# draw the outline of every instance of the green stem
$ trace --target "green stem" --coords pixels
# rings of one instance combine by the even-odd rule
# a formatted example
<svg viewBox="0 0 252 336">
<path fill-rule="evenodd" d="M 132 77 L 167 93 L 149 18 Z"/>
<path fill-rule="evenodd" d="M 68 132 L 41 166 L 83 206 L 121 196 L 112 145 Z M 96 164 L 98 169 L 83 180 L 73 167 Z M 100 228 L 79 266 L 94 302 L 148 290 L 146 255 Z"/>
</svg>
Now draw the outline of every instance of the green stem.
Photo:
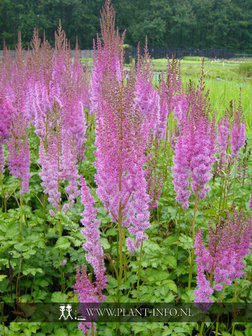
<svg viewBox="0 0 252 336">
<path fill-rule="evenodd" d="M 193 264 L 194 256 L 194 250 L 190 251 L 192 252 L 189 252 L 190 260 L 190 267 L 189 272 L 188 287 L 188 291 L 192 290 L 191 289 L 192 275 Z"/>
<path fill-rule="evenodd" d="M 19 241 L 22 241 L 22 237 L 23 233 L 22 235 L 23 219 L 23 196 L 24 195 L 20 194 L 20 215 L 19 230 Z"/>
<path fill-rule="evenodd" d="M 222 292 L 218 301 L 218 303 L 222 303 L 224 296 L 226 288 L 226 285 L 224 284 Z M 218 313 L 216 325 L 215 336 L 218 336 L 219 324 L 219 313 Z"/>
<path fill-rule="evenodd" d="M 198 193 L 196 193 L 195 205 L 194 210 L 192 225 L 192 235 L 193 243 L 194 245 L 195 237 L 195 228 L 196 216 L 198 209 L 199 204 L 199 200 Z"/>
<path fill-rule="evenodd" d="M 200 334 L 198 335 L 202 336 L 203 334 L 204 326 L 205 322 L 203 320 L 201 323 Z"/>
<path fill-rule="evenodd" d="M 141 243 L 140 252 L 138 267 L 137 278 L 137 302 L 139 302 L 139 288 L 140 278 L 140 274 L 142 261 L 143 247 L 142 249 L 143 243 Z"/>
<path fill-rule="evenodd" d="M 43 225 L 44 237 L 44 241 L 46 238 L 46 207 L 47 199 L 46 194 L 43 194 Z"/>
<path fill-rule="evenodd" d="M 194 210 L 193 218 L 191 228 L 192 226 L 192 237 L 193 245 L 194 247 L 195 235 L 195 228 L 196 216 L 198 209 L 199 204 L 199 200 L 198 193 L 196 193 L 195 205 Z M 194 248 L 192 248 L 192 252 L 190 254 L 190 268 L 189 273 L 188 286 L 188 290 L 192 289 L 191 288 L 192 276 L 193 265 L 194 257 Z"/>
<path fill-rule="evenodd" d="M 3 202 L 2 207 L 4 212 L 6 212 L 6 207 L 7 209 L 6 204 L 6 200 L 4 191 L 3 178 L 3 174 L 0 173 L 0 180 L 1 192 L 3 200 Z"/>
<path fill-rule="evenodd" d="M 59 266 L 61 281 L 61 292 L 64 293 L 65 289 L 65 284 L 64 273 L 62 264 L 63 260 L 63 253 L 62 249 L 59 249 L 59 256 L 60 268 Z M 60 220 L 59 219 L 58 225 L 59 223 L 59 237 L 62 237 L 62 224 Z"/>
<path fill-rule="evenodd" d="M 119 236 L 119 264 L 118 283 L 118 301 L 120 304 L 120 289 L 122 280 L 123 268 L 123 249 L 122 251 L 123 243 L 123 236 L 122 217 L 122 209 L 121 202 L 120 200 L 119 207 L 118 218 Z"/>
<path fill-rule="evenodd" d="M 91 322 L 91 336 L 94 336 L 95 335 L 94 326 L 94 322 Z"/>
</svg>

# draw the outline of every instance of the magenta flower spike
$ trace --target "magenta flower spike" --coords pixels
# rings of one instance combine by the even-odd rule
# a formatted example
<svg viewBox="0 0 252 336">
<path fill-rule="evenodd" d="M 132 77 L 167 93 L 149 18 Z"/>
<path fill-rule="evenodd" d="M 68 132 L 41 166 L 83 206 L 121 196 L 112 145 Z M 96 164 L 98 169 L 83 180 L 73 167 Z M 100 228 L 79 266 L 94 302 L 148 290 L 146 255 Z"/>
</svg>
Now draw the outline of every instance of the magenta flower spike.
<svg viewBox="0 0 252 336">
<path fill-rule="evenodd" d="M 94 207 L 95 200 L 92 196 L 84 178 L 81 175 L 81 201 L 84 206 L 84 210 L 81 221 L 84 227 L 82 232 L 87 242 L 82 246 L 86 252 L 86 260 L 93 267 L 95 278 L 95 282 L 92 283 L 87 274 L 86 266 L 82 265 L 82 271 L 77 269 L 76 283 L 73 287 L 78 296 L 80 303 L 98 303 L 104 301 L 107 297 L 101 293 L 106 288 L 107 282 L 107 278 L 105 274 L 104 257 L 102 246 L 101 246 L 99 241 L 100 237 L 99 229 L 100 221 L 96 219 L 98 209 Z M 85 335 L 91 330 L 91 323 L 83 322 L 78 325 Z"/>
<path fill-rule="evenodd" d="M 217 136 L 218 144 L 220 155 L 220 165 L 221 167 L 225 165 L 226 162 L 227 150 L 230 140 L 229 141 L 230 125 L 227 113 L 226 115 L 225 113 L 225 117 L 219 120 L 218 125 L 218 132 Z"/>
<path fill-rule="evenodd" d="M 129 232 L 136 238 L 128 240 L 128 247 L 132 251 L 138 248 L 147 237 L 144 231 L 149 225 L 149 204 L 150 200 L 147 191 L 147 185 L 143 168 L 147 160 L 145 152 L 150 134 L 156 126 L 157 115 L 156 104 L 158 100 L 157 92 L 153 91 L 152 84 L 143 73 L 138 70 L 138 75 L 132 70 L 126 78 L 123 68 L 123 41 L 115 31 L 114 24 L 114 11 L 108 0 L 102 13 L 102 41 L 98 39 L 95 54 L 95 67 L 92 76 L 102 76 L 102 80 L 93 83 L 94 87 L 90 91 L 91 104 L 95 104 L 96 132 L 96 154 L 95 166 L 97 170 L 95 177 L 97 188 L 97 194 L 108 211 L 112 221 L 128 228 Z M 140 98 L 140 87 L 146 89 L 144 104 Z M 104 69 L 99 73 L 98 68 Z M 150 100 L 146 92 L 151 95 Z"/>
<path fill-rule="evenodd" d="M 235 279 L 240 278 L 246 274 L 244 271 L 245 266 L 242 259 L 249 253 L 251 244 L 252 221 L 251 217 L 244 218 L 242 210 L 240 213 L 235 211 L 232 219 L 229 215 L 228 220 L 223 220 L 217 224 L 214 230 L 209 224 L 209 232 L 208 247 L 203 246 L 202 229 L 196 236 L 195 245 L 196 261 L 198 268 L 197 282 L 198 288 L 195 292 L 195 302 L 212 302 L 209 296 L 213 294 L 214 290 L 219 291 L 223 290 L 223 285 L 231 285 Z M 209 279 L 206 278 L 207 274 Z"/>
<path fill-rule="evenodd" d="M 240 102 L 237 110 L 235 110 L 234 120 L 232 125 L 231 134 L 231 152 L 232 156 L 237 156 L 240 150 L 245 144 L 246 138 L 245 131 L 246 127 L 244 122 L 243 121 L 242 111 L 241 109 Z"/>
<path fill-rule="evenodd" d="M 215 131 L 215 118 L 210 122 L 209 115 L 209 102 L 206 94 L 204 94 L 204 85 L 201 77 L 199 86 L 195 89 L 194 87 L 190 87 L 184 107 L 188 106 L 188 111 L 184 110 L 179 115 L 176 111 L 179 124 L 179 135 L 175 146 L 174 165 L 172 168 L 173 174 L 173 184 L 177 195 L 176 200 L 180 203 L 185 210 L 188 206 L 190 193 L 189 186 L 191 185 L 192 190 L 200 199 L 204 199 L 210 188 L 207 184 L 212 176 L 211 171 L 212 165 L 215 160 L 216 147 L 215 140 L 216 136 Z"/>
</svg>

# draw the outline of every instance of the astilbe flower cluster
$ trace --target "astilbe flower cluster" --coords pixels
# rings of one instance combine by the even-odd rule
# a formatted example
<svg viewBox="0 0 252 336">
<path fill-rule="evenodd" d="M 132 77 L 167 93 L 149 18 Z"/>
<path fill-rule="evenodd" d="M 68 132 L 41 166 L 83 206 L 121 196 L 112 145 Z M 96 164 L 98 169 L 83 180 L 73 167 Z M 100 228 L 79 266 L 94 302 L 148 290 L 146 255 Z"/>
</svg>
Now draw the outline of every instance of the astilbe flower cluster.
<svg viewBox="0 0 252 336">
<path fill-rule="evenodd" d="M 218 123 L 218 129 L 217 140 L 219 149 L 220 159 L 220 166 L 221 168 L 225 166 L 226 162 L 227 153 L 227 149 L 230 141 L 229 138 L 230 128 L 230 124 L 227 112 L 224 117 L 225 118 L 221 118 Z"/>
<path fill-rule="evenodd" d="M 86 260 L 93 267 L 95 278 L 95 280 L 92 284 L 91 277 L 88 278 L 86 266 L 82 265 L 82 270 L 77 269 L 76 283 L 73 287 L 78 296 L 80 303 L 98 303 L 104 301 L 106 297 L 103 295 L 102 291 L 106 288 L 107 282 L 107 278 L 105 274 L 104 256 L 102 247 L 99 242 L 100 235 L 99 230 L 100 221 L 96 219 L 98 209 L 94 207 L 95 201 L 93 197 L 91 196 L 90 191 L 83 177 L 81 177 L 81 200 L 84 207 L 84 211 L 82 215 L 82 224 L 85 226 L 82 232 L 87 242 L 82 246 L 86 252 Z M 90 331 L 91 323 L 83 322 L 78 325 L 85 335 Z"/>
<path fill-rule="evenodd" d="M 21 194 L 28 192 L 29 188 L 29 181 L 30 175 L 29 171 L 30 167 L 30 155 L 28 141 L 28 133 L 29 121 L 26 114 L 27 102 L 26 96 L 27 78 L 28 69 L 26 60 L 23 60 L 23 53 L 21 41 L 21 35 L 19 32 L 18 37 L 18 45 L 16 51 L 16 56 L 14 61 L 12 61 L 10 53 L 5 49 L 3 64 L 1 68 L 1 75 L 2 83 L 0 87 L 0 145 L 2 148 L 2 143 L 6 142 L 9 151 L 8 158 L 8 166 L 11 174 L 20 179 L 22 184 L 21 189 Z M 3 152 L 1 149 L 1 170 L 3 173 L 4 165 Z"/>
<path fill-rule="evenodd" d="M 245 274 L 244 270 L 245 266 L 242 259 L 249 253 L 251 242 L 252 221 L 251 217 L 244 218 L 244 213 L 235 211 L 232 218 L 229 216 L 227 220 L 221 220 L 214 229 L 209 225 L 209 232 L 208 247 L 205 247 L 203 243 L 202 230 L 197 233 L 194 246 L 195 250 L 197 267 L 198 267 L 197 282 L 198 287 L 195 291 L 195 302 L 212 302 L 212 299 L 208 297 L 213 294 L 214 290 L 219 291 L 223 290 L 223 285 L 231 285 L 234 280 L 241 277 Z"/>
<path fill-rule="evenodd" d="M 174 164 L 172 168 L 173 174 L 173 184 L 177 195 L 176 200 L 181 204 L 185 210 L 189 204 L 189 197 L 191 192 L 189 189 L 190 183 L 193 192 L 201 199 L 205 198 L 207 193 L 210 189 L 207 185 L 212 175 L 210 170 L 215 159 L 214 155 L 216 151 L 215 140 L 215 121 L 213 116 L 212 122 L 209 117 L 209 111 L 210 107 L 207 93 L 204 93 L 204 85 L 201 77 L 199 87 L 190 87 L 187 96 L 189 104 L 188 116 L 181 125 L 180 126 L 179 133 L 175 147 Z"/>
<path fill-rule="evenodd" d="M 158 92 L 153 87 L 153 71 L 152 62 L 148 52 L 147 38 L 143 57 L 140 56 L 140 50 L 138 51 L 138 55 L 137 70 L 135 87 L 134 96 L 134 101 L 136 105 L 136 109 L 144 116 L 144 120 L 148 129 L 151 129 L 151 135 L 156 134 L 158 130 L 160 115 L 160 98 Z"/>
<path fill-rule="evenodd" d="M 95 112 L 96 124 L 96 156 L 95 165 L 97 172 L 95 178 L 97 185 L 97 194 L 108 211 L 112 220 L 127 227 L 130 233 L 136 237 L 134 241 L 128 237 L 128 248 L 132 251 L 139 247 L 142 241 L 146 239 L 145 230 L 149 225 L 149 212 L 148 208 L 150 200 L 147 191 L 147 186 L 143 167 L 146 162 L 145 151 L 149 137 L 150 127 L 150 122 L 147 116 L 136 105 L 135 95 L 136 87 L 136 78 L 134 68 L 129 75 L 125 85 L 124 81 L 126 77 L 123 68 L 123 52 L 122 47 L 123 43 L 114 29 L 114 11 L 110 4 L 107 0 L 102 18 L 102 30 L 103 44 L 99 41 L 96 51 L 97 62 L 103 62 L 103 55 L 109 55 L 106 62 L 106 69 L 103 73 L 103 82 L 95 83 L 100 87 L 91 92 L 91 101 L 96 99 L 97 107 Z M 112 63 L 114 53 L 116 53 L 120 66 L 116 62 Z"/>
<path fill-rule="evenodd" d="M 151 200 L 149 207 L 152 208 L 156 208 L 158 199 L 159 199 L 163 183 L 163 179 L 161 175 L 157 170 L 157 166 L 158 152 L 160 141 L 165 135 L 166 131 L 167 117 L 168 112 L 164 110 L 168 106 L 167 93 L 165 90 L 158 92 L 153 86 L 153 80 L 154 76 L 152 60 L 148 52 L 147 41 L 147 37 L 143 56 L 140 55 L 140 44 L 138 47 L 138 57 L 136 79 L 134 95 L 134 99 L 135 107 L 139 112 L 143 119 L 144 126 L 149 134 L 147 141 L 147 156 L 148 160 L 147 161 L 145 174 L 147 183 L 147 190 Z M 160 120 L 160 112 L 161 102 L 163 110 L 162 120 Z"/>
<path fill-rule="evenodd" d="M 35 131 L 40 140 L 40 157 L 42 184 L 46 189 L 50 202 L 56 210 L 66 211 L 72 207 L 76 198 L 79 194 L 78 188 L 79 180 L 77 161 L 84 158 L 84 148 L 86 128 L 83 109 L 88 107 L 89 102 L 87 86 L 87 76 L 84 76 L 83 68 L 80 61 L 80 55 L 77 45 L 74 58 L 72 62 L 69 46 L 60 24 L 57 32 L 55 35 L 55 50 L 51 48 L 45 39 L 41 45 L 37 30 L 34 31 L 33 46 L 32 54 L 30 59 L 31 67 L 31 71 L 28 91 L 29 103 L 29 115 L 31 120 L 35 127 Z M 69 202 L 64 204 L 61 209 L 61 194 L 60 189 L 63 183 L 68 185 L 64 187 L 68 195 Z M 54 170 L 50 166 L 50 162 L 54 165 Z M 50 214 L 55 214 L 53 209 Z"/>
<path fill-rule="evenodd" d="M 218 125 L 218 133 L 217 140 L 219 156 L 219 169 L 223 169 L 230 163 L 234 162 L 239 155 L 241 148 L 245 145 L 246 141 L 245 126 L 244 118 L 241 106 L 241 98 L 240 96 L 238 107 L 232 100 L 230 103 L 230 108 L 226 110 L 225 116 L 219 120 Z M 231 144 L 231 154 L 229 154 L 228 147 Z M 229 120 L 233 117 L 233 121 Z"/>
<path fill-rule="evenodd" d="M 240 150 L 245 144 L 246 138 L 245 132 L 246 126 L 243 117 L 240 101 L 237 109 L 235 109 L 234 116 L 231 133 L 231 152 L 232 156 L 236 156 L 238 155 Z"/>
<path fill-rule="evenodd" d="M 121 70 L 122 65 L 121 62 L 121 58 L 122 48 L 124 36 L 120 37 L 118 29 L 115 32 L 115 13 L 111 4 L 111 0 L 106 0 L 106 1 L 101 13 L 101 30 L 102 40 L 97 36 L 97 41 L 93 40 L 93 69 L 92 71 L 89 92 L 90 102 L 89 100 L 90 112 L 91 114 L 95 114 L 98 109 L 99 100 L 101 99 L 102 92 L 102 83 L 107 73 L 113 73 L 119 82 L 121 78 Z"/>
</svg>

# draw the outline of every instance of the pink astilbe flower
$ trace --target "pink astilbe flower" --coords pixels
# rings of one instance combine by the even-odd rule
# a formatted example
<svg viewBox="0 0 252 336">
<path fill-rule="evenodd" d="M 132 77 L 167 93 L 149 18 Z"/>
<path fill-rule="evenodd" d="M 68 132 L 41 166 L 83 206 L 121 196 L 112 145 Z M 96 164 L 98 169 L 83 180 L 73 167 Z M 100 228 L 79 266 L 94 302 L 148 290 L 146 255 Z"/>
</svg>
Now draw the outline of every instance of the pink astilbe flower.
<svg viewBox="0 0 252 336">
<path fill-rule="evenodd" d="M 96 278 L 98 282 L 98 286 L 101 290 L 105 288 L 107 279 L 106 278 L 105 273 L 103 249 L 99 242 L 100 235 L 99 230 L 100 221 L 96 219 L 98 209 L 94 207 L 95 200 L 91 195 L 88 187 L 83 177 L 81 177 L 81 200 L 85 208 L 82 215 L 83 217 L 82 221 L 81 221 L 85 228 L 82 232 L 86 239 L 86 243 L 82 247 L 87 251 L 86 258 L 89 264 L 93 267 Z"/>
<path fill-rule="evenodd" d="M 4 56 L 2 64 L 0 66 L 0 74 L 1 78 L 0 87 L 0 143 L 6 142 L 8 138 L 11 125 L 11 120 L 12 114 L 16 111 L 15 104 L 15 95 L 11 83 L 15 75 L 14 67 L 14 63 L 12 59 L 11 53 L 4 46 Z"/>
<path fill-rule="evenodd" d="M 29 191 L 29 181 L 30 175 L 29 171 L 30 167 L 30 154 L 28 140 L 28 133 L 23 134 L 22 138 L 17 137 L 13 134 L 10 138 L 8 144 L 9 155 L 8 156 L 8 166 L 11 174 L 15 176 L 21 180 L 22 184 L 20 193 L 23 194 Z"/>
<path fill-rule="evenodd" d="M 190 134 L 190 130 L 189 125 L 186 125 L 182 134 L 178 138 L 175 148 L 174 163 L 174 167 L 172 167 L 173 175 L 173 184 L 177 195 L 176 198 L 177 202 L 181 203 L 183 208 L 186 209 L 189 205 L 188 201 L 191 193 L 189 189 L 190 164 L 191 141 Z"/>
<path fill-rule="evenodd" d="M 77 156 L 76 149 L 74 145 L 74 140 L 71 141 L 71 138 L 65 133 L 64 140 L 62 143 L 62 153 L 60 163 L 61 172 L 60 175 L 61 180 L 67 181 L 68 185 L 65 190 L 68 195 L 69 203 L 65 203 L 62 208 L 62 211 L 65 212 L 73 207 L 75 199 L 79 196 L 79 192 L 78 183 L 79 178 L 77 162 Z"/>
<path fill-rule="evenodd" d="M 59 169 L 59 157 L 57 141 L 56 137 L 52 137 L 48 139 L 47 148 L 45 151 L 43 142 L 40 143 L 39 158 L 38 162 L 41 166 L 42 170 L 40 174 L 42 181 L 41 185 L 45 188 L 45 192 L 49 195 L 48 200 L 57 211 L 60 209 L 61 194 L 59 190 L 60 172 Z M 56 215 L 52 209 L 50 212 L 51 215 Z"/>
<path fill-rule="evenodd" d="M 26 87 L 27 65 L 23 60 L 23 53 L 20 32 L 18 35 L 18 43 L 15 56 L 15 61 L 11 61 L 9 54 L 5 49 L 5 55 L 3 65 L 1 69 L 2 82 L 0 86 L 0 146 L 4 142 L 6 143 L 9 151 L 8 158 L 8 165 L 11 173 L 22 181 L 21 194 L 28 192 L 30 173 L 29 175 L 30 157 L 28 139 L 28 131 L 29 123 L 26 116 Z"/>
<path fill-rule="evenodd" d="M 202 230 L 200 230 L 198 234 L 196 236 L 194 247 L 196 256 L 196 261 L 198 269 L 197 272 L 197 281 L 198 289 L 194 291 L 195 295 L 195 302 L 200 303 L 209 303 L 213 302 L 213 300 L 208 298 L 213 294 L 214 290 L 211 288 L 210 281 L 206 280 L 205 269 L 209 269 L 209 264 L 211 264 L 212 260 L 212 258 L 208 251 L 209 250 L 206 250 L 203 244 Z"/>
<path fill-rule="evenodd" d="M 97 36 L 97 42 L 93 41 L 93 65 L 94 65 L 91 76 L 91 81 L 89 90 L 90 102 L 90 113 L 93 114 L 98 110 L 98 103 L 101 98 L 102 84 L 104 77 L 109 73 L 114 74 L 117 81 L 120 81 L 121 77 L 122 66 L 121 61 L 121 55 L 123 51 L 121 47 L 123 45 L 124 33 L 121 39 L 118 31 L 115 30 L 115 13 L 113 8 L 111 5 L 111 0 L 106 0 L 104 7 L 101 13 L 101 28 L 102 40 Z"/>
<path fill-rule="evenodd" d="M 153 71 L 151 59 L 148 53 L 147 42 L 147 38 L 145 48 L 144 57 L 138 56 L 137 71 L 135 90 L 134 94 L 135 96 L 134 101 L 139 112 L 145 117 L 146 127 L 152 129 L 152 133 L 158 131 L 159 120 L 160 114 L 160 98 L 157 91 L 153 87 Z"/>
<path fill-rule="evenodd" d="M 189 109 L 187 118 L 181 118 L 180 120 L 184 122 L 180 124 L 178 139 L 175 146 L 174 167 L 172 167 L 174 188 L 177 194 L 176 200 L 181 204 L 185 210 L 188 206 L 188 202 L 190 194 L 189 187 L 190 183 L 189 180 L 191 177 L 191 186 L 192 190 L 200 199 L 204 199 L 210 188 L 207 185 L 212 175 L 211 172 L 212 165 L 215 160 L 214 154 L 216 153 L 215 138 L 215 120 L 210 121 L 209 116 L 209 110 L 210 108 L 207 96 L 204 92 L 204 85 L 201 77 L 199 86 L 195 89 L 194 87 L 190 87 L 188 94 Z"/>
<path fill-rule="evenodd" d="M 76 284 L 73 287 L 78 296 L 80 303 L 98 303 L 104 301 L 106 297 L 101 292 L 106 288 L 107 282 L 107 278 L 105 274 L 104 256 L 102 247 L 99 242 L 100 235 L 99 232 L 99 227 L 100 221 L 96 219 L 98 209 L 94 207 L 95 199 L 91 196 L 90 191 L 83 177 L 81 177 L 81 199 L 85 208 L 82 215 L 83 219 L 81 221 L 85 228 L 81 231 L 86 239 L 86 243 L 82 246 L 87 251 L 86 258 L 87 262 L 93 267 L 96 282 L 92 283 L 87 274 L 86 266 L 82 265 L 82 272 L 77 268 Z M 91 323 L 83 322 L 78 325 L 85 335 L 91 330 Z"/>
<path fill-rule="evenodd" d="M 103 56 L 109 55 L 106 71 L 103 72 L 103 79 L 100 85 L 99 98 L 97 101 L 97 109 L 95 114 L 96 120 L 96 155 L 95 166 L 97 170 L 95 177 L 97 185 L 97 194 L 108 211 L 112 221 L 127 227 L 135 236 L 135 242 L 131 241 L 132 250 L 138 247 L 140 243 L 146 238 L 144 231 L 149 224 L 147 224 L 149 216 L 145 206 L 149 206 L 149 198 L 147 192 L 147 185 L 144 178 L 143 167 L 147 160 L 145 153 L 151 129 L 152 121 L 151 110 L 145 111 L 141 110 L 136 102 L 136 78 L 134 68 L 130 73 L 125 84 L 125 73 L 123 69 L 123 60 L 122 41 L 115 32 L 114 27 L 114 11 L 110 5 L 110 1 L 107 1 L 103 13 L 102 27 L 103 45 L 98 41 L 99 47 L 97 50 L 97 62 L 103 62 Z M 119 57 L 120 67 L 110 64 L 112 56 L 115 54 Z M 113 65 L 111 71 L 107 70 Z M 110 50 L 112 46 L 115 50 Z M 140 188 L 141 193 L 137 192 Z M 93 94 L 91 90 L 91 99 Z"/>
<path fill-rule="evenodd" d="M 245 144 L 246 139 L 245 130 L 246 127 L 244 122 L 240 102 L 239 103 L 238 109 L 235 109 L 234 120 L 232 125 L 231 136 L 231 150 L 232 156 L 237 156 L 240 150 Z"/>
<path fill-rule="evenodd" d="M 198 288 L 195 292 L 196 297 L 195 302 L 210 302 L 209 297 L 213 292 L 215 290 L 220 292 L 223 288 L 223 284 L 231 285 L 234 280 L 241 277 L 245 274 L 244 270 L 245 266 L 242 259 L 249 253 L 251 243 L 252 221 L 251 217 L 244 218 L 243 211 L 239 213 L 235 211 L 232 219 L 230 216 L 228 219 L 217 224 L 215 230 L 209 225 L 209 240 L 207 249 L 203 244 L 202 234 L 202 230 L 196 235 L 195 246 L 196 260 L 198 267 L 198 273 L 197 280 Z M 207 274 L 212 283 L 206 279 Z"/>
<path fill-rule="evenodd" d="M 212 123 L 205 119 L 206 118 L 201 118 L 195 123 L 197 128 L 196 133 L 193 129 L 192 142 L 193 146 L 191 154 L 190 162 L 191 176 L 192 180 L 191 184 L 193 192 L 196 194 L 198 193 L 200 199 L 204 199 L 206 197 L 206 193 L 211 189 L 206 185 L 212 177 L 211 170 L 212 164 L 215 160 L 214 155 L 216 151 L 214 142 L 215 141 L 214 119 Z"/>
<path fill-rule="evenodd" d="M 150 197 L 146 191 L 147 187 L 147 182 L 146 182 L 143 169 L 142 170 L 141 165 L 135 173 L 133 181 L 134 186 L 134 190 L 132 194 L 132 201 L 130 205 L 130 211 L 129 215 L 132 214 L 129 218 L 131 225 L 128 229 L 130 233 L 136 237 L 135 242 L 130 238 L 127 239 L 127 244 L 129 251 L 133 252 L 140 247 L 142 242 L 149 237 L 143 232 L 150 226 L 149 220 L 150 220 L 149 206 L 148 205 L 150 202 Z"/>
<path fill-rule="evenodd" d="M 172 97 L 172 101 L 171 105 L 174 112 L 175 119 L 178 121 L 178 125 L 180 129 L 184 127 L 182 126 L 185 124 L 188 114 L 189 105 L 188 98 L 182 93 L 180 93 Z"/>
<path fill-rule="evenodd" d="M 227 153 L 227 149 L 229 142 L 230 123 L 228 117 L 227 112 L 224 117 L 225 118 L 220 119 L 218 123 L 218 133 L 217 137 L 219 150 L 220 154 L 220 165 L 221 167 L 225 164 L 226 160 Z"/>
<path fill-rule="evenodd" d="M 79 177 L 77 163 L 77 153 L 73 142 L 67 134 L 64 134 L 64 142 L 62 139 L 62 129 L 61 125 L 58 125 L 56 134 L 52 134 L 48 137 L 46 142 L 41 141 L 40 144 L 39 158 L 38 162 L 41 166 L 42 169 L 40 175 L 42 179 L 41 185 L 45 188 L 45 192 L 49 195 L 48 201 L 52 204 L 53 208 L 57 211 L 61 210 L 65 212 L 72 208 L 75 200 L 79 194 Z M 65 190 L 68 195 L 69 202 L 64 204 L 61 209 L 61 196 L 60 187 L 65 180 L 68 184 L 65 188 Z M 51 215 L 55 215 L 54 210 L 50 210 Z"/>
<path fill-rule="evenodd" d="M 4 144 L 0 143 L 0 174 L 3 174 L 4 173 L 5 159 L 4 154 L 3 145 Z"/>
<path fill-rule="evenodd" d="M 164 79 L 163 73 L 161 76 L 159 88 L 160 106 L 159 118 L 159 122 L 157 130 L 157 137 L 160 139 L 167 137 L 167 133 L 166 135 L 167 129 L 167 124 L 169 111 L 168 96 L 168 89 Z"/>
<path fill-rule="evenodd" d="M 252 194 L 250 197 L 249 203 L 249 207 L 252 208 Z"/>
<path fill-rule="evenodd" d="M 80 61 L 80 53 L 76 44 L 74 60 L 72 61 L 68 42 L 60 23 L 55 38 L 55 50 L 51 48 L 46 40 L 41 44 L 37 31 L 35 29 L 33 40 L 33 46 L 31 62 L 31 72 L 28 90 L 28 109 L 30 118 L 35 127 L 35 131 L 40 139 L 40 153 L 42 156 L 39 161 L 42 168 L 41 176 L 43 181 L 42 184 L 46 189 L 49 199 L 55 210 L 61 210 L 64 212 L 72 208 L 74 201 L 79 196 L 79 189 L 77 160 L 84 158 L 84 146 L 86 129 L 84 112 L 83 109 L 88 107 L 87 84 L 88 79 L 84 77 L 83 68 Z M 68 201 L 61 207 L 61 195 L 60 190 L 64 182 L 66 185 L 65 190 L 68 195 Z M 49 164 L 50 160 L 52 160 L 53 170 Z M 51 214 L 55 214 L 54 210 L 51 210 Z"/>
</svg>

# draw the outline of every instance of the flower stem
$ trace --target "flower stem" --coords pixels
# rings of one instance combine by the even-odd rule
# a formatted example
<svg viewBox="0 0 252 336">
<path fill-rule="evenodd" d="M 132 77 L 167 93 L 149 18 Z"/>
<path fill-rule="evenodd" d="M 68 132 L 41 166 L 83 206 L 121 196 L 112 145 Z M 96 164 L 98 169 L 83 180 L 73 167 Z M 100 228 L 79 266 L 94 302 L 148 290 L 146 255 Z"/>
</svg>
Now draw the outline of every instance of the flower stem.
<svg viewBox="0 0 252 336">
<path fill-rule="evenodd" d="M 22 237 L 23 233 L 22 234 L 23 229 L 22 231 L 23 227 L 23 196 L 24 195 L 20 194 L 20 215 L 19 230 L 19 240 L 22 241 Z"/>
<path fill-rule="evenodd" d="M 204 325 L 205 323 L 203 320 L 201 323 L 200 333 L 199 336 L 203 336 Z"/>
<path fill-rule="evenodd" d="M 140 278 L 140 274 L 142 261 L 143 247 L 142 249 L 143 243 L 141 243 L 140 252 L 138 267 L 137 278 L 137 302 L 139 302 L 139 288 Z"/>
<path fill-rule="evenodd" d="M 118 219 L 119 237 L 119 264 L 118 283 L 118 302 L 120 302 L 120 288 L 122 279 L 123 269 L 123 249 L 122 251 L 123 243 L 123 236 L 122 217 L 122 209 L 121 202 L 120 200 L 119 206 Z"/>
<path fill-rule="evenodd" d="M 198 212 L 199 200 L 198 193 L 196 193 L 195 205 L 194 210 L 193 218 L 191 226 L 192 230 L 192 238 L 193 244 L 194 246 L 195 236 L 195 225 L 197 210 Z M 194 248 L 192 248 L 192 250 L 190 254 L 190 268 L 189 273 L 188 286 L 188 290 L 192 289 L 191 288 L 192 277 L 192 273 L 194 257 Z"/>
<path fill-rule="evenodd" d="M 95 335 L 94 326 L 94 322 L 91 322 L 91 336 L 94 336 Z"/>
</svg>

